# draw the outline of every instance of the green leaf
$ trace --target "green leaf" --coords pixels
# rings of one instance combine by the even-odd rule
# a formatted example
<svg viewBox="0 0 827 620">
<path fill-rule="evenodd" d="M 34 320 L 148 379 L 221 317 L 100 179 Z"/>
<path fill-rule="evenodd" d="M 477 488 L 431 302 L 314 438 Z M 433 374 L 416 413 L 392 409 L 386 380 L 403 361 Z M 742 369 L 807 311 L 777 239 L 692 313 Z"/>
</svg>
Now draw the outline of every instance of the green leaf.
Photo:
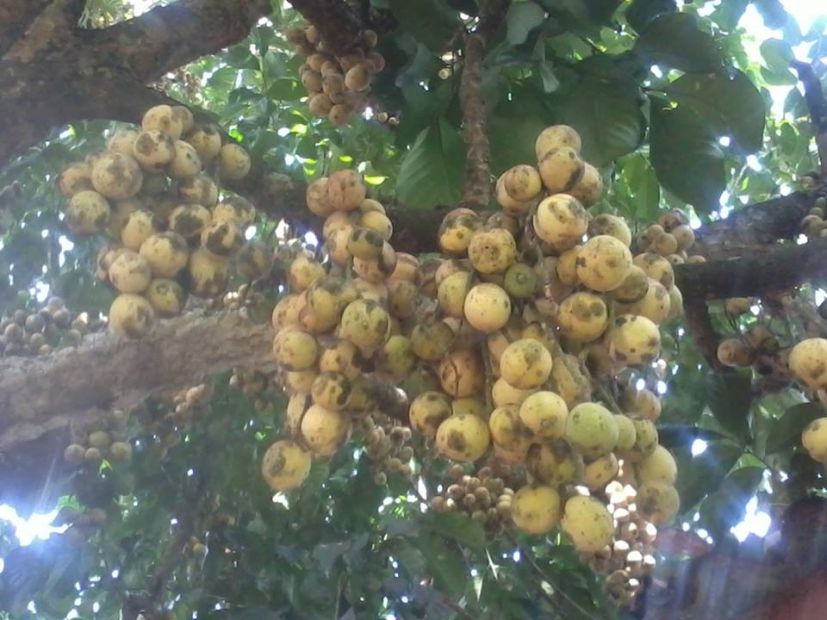
<svg viewBox="0 0 827 620">
<path fill-rule="evenodd" d="M 760 52 L 766 66 L 761 68 L 762 76 L 772 85 L 797 84 L 797 78 L 790 68 L 790 62 L 796 57 L 790 45 L 787 41 L 780 39 L 767 39 L 760 44 Z"/>
<path fill-rule="evenodd" d="M 718 208 L 720 196 L 726 186 L 726 174 L 724 164 L 724 155 L 716 138 L 706 123 L 688 105 L 670 109 L 652 97 L 650 117 L 650 158 L 661 184 L 678 197 L 705 213 Z"/>
<path fill-rule="evenodd" d="M 423 518 L 428 528 L 433 532 L 452 539 L 464 546 L 476 549 L 484 548 L 486 540 L 484 529 L 480 523 L 471 519 L 465 513 L 430 513 Z"/>
<path fill-rule="evenodd" d="M 542 93 L 533 89 L 520 89 L 511 100 L 505 100 L 497 107 L 489 118 L 488 127 L 489 139 L 491 146 L 491 172 L 498 175 L 512 166 L 523 163 L 532 163 L 536 161 L 534 146 L 537 135 L 553 121 L 549 112 L 541 103 Z"/>
<path fill-rule="evenodd" d="M 537 4 L 531 1 L 525 2 L 516 2 L 511 4 L 506 15 L 506 20 L 507 32 L 506 37 L 509 43 L 514 46 L 524 43 L 527 39 L 530 32 L 543 24 L 546 16 L 545 10 Z"/>
<path fill-rule="evenodd" d="M 818 403 L 801 403 L 791 407 L 779 418 L 773 424 L 768 435 L 765 448 L 765 454 L 772 454 L 799 445 L 802 432 L 812 421 L 825 415 L 824 408 Z"/>
<path fill-rule="evenodd" d="M 673 453 L 678 464 L 679 473 L 676 487 L 680 495 L 682 505 L 685 510 L 690 508 L 707 495 L 715 491 L 731 468 L 735 465 L 742 453 L 742 448 L 728 441 L 709 442 L 704 452 L 694 457 L 691 453 L 691 445 L 674 449 Z"/>
<path fill-rule="evenodd" d="M 634 206 L 633 211 L 630 215 L 643 221 L 650 221 L 656 219 L 660 200 L 660 189 L 655 172 L 649 160 L 641 154 L 634 154 L 622 159 L 620 169 L 628 185 Z"/>
<path fill-rule="evenodd" d="M 661 64 L 688 72 L 711 73 L 719 70 L 723 64 L 722 53 L 713 37 L 698 28 L 696 17 L 686 13 L 666 13 L 658 17 L 648 24 L 641 34 L 635 49 L 640 53 L 652 64 Z"/>
<path fill-rule="evenodd" d="M 640 108 L 637 85 L 631 82 L 603 80 L 590 76 L 581 80 L 570 94 L 563 113 L 563 121 L 572 126 L 580 133 L 583 143 L 583 157 L 597 167 L 602 167 L 618 157 L 634 151 L 642 142 L 645 134 L 645 119 Z"/>
<path fill-rule="evenodd" d="M 633 0 L 627 9 L 625 15 L 627 21 L 632 28 L 639 32 L 651 21 L 662 14 L 677 11 L 677 5 L 675 0 Z"/>
<path fill-rule="evenodd" d="M 408 32 L 435 52 L 442 52 L 446 42 L 453 36 L 458 24 L 458 15 L 439 0 L 389 0 L 389 8 L 404 30 Z"/>
<path fill-rule="evenodd" d="M 706 382 L 707 400 L 709 408 L 722 427 L 738 438 L 747 439 L 749 435 L 749 414 L 753 400 L 752 389 L 752 379 L 748 373 L 734 372 L 730 373 L 709 375 Z"/>
<path fill-rule="evenodd" d="M 466 585 L 470 582 L 466 565 L 461 554 L 452 546 L 448 546 L 440 536 L 434 536 L 422 535 L 416 539 L 416 545 L 422 553 L 433 576 L 437 587 L 449 596 L 458 597 L 464 593 Z"/>
<path fill-rule="evenodd" d="M 438 205 L 448 205 L 456 203 L 461 197 L 464 152 L 458 131 L 442 118 L 437 123 L 423 130 L 419 135 L 408 153 L 404 156 L 397 179 L 396 192 L 401 203 L 413 208 L 429 208 Z"/>
<path fill-rule="evenodd" d="M 702 119 L 710 124 L 710 128 L 719 136 L 730 136 L 741 149 L 750 154 L 762 148 L 765 122 L 765 103 L 760 93 L 745 74 L 736 70 L 731 76 L 716 74 L 703 75 L 693 74 L 686 74 L 669 85 L 666 91 L 681 104 L 690 106 Z"/>
</svg>

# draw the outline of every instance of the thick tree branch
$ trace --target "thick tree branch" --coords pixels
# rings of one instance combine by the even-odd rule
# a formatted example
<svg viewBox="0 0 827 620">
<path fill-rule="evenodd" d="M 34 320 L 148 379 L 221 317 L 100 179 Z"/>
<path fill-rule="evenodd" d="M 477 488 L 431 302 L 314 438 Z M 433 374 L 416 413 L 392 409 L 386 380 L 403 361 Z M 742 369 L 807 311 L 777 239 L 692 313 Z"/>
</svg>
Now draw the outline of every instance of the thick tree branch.
<svg viewBox="0 0 827 620">
<path fill-rule="evenodd" d="M 289 0 L 290 4 L 310 23 L 315 26 L 328 49 L 335 54 L 343 54 L 351 50 L 359 40 L 363 26 L 357 13 L 343 0 Z"/>
<path fill-rule="evenodd" d="M 804 95 L 813 126 L 820 163 L 820 169 L 822 176 L 827 176 L 827 101 L 819 79 L 812 66 L 808 63 L 795 60 L 790 63 L 792 68 L 796 71 L 804 89 Z"/>
<path fill-rule="evenodd" d="M 2 57 L 11 46 L 22 37 L 38 15 L 50 4 L 51 0 L 18 0 L 14 1 L 6 0 L 0 4 L 0 57 Z"/>
<path fill-rule="evenodd" d="M 713 327 L 706 300 L 701 298 L 685 299 L 684 310 L 687 331 L 695 345 L 710 367 L 720 371 L 723 367 L 717 356 L 717 351 L 720 338 Z"/>
</svg>

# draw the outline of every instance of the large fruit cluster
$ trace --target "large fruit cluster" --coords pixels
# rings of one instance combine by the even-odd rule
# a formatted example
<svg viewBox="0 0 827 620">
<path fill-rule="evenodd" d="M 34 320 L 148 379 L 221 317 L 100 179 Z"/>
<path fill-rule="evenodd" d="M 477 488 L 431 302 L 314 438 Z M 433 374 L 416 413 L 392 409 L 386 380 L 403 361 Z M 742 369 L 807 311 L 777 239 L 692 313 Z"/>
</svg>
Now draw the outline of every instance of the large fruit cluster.
<svg viewBox="0 0 827 620">
<path fill-rule="evenodd" d="M 274 307 L 274 352 L 289 399 L 286 415 L 287 436 L 268 449 L 261 467 L 266 481 L 277 491 L 293 490 L 306 478 L 314 458 L 329 458 L 349 439 L 355 421 L 377 410 L 376 386 L 382 384 L 405 393 L 410 427 L 443 457 L 466 468 L 469 479 L 446 494 L 441 507 L 455 495 L 483 520 L 506 512 L 517 529 L 542 536 L 560 525 L 580 552 L 594 555 L 612 544 L 617 530 L 606 489 L 624 470 L 623 482 L 635 491 L 634 509 L 641 519 L 657 524 L 668 522 L 678 512 L 675 459 L 658 444 L 659 399 L 650 390 L 629 388 L 659 358 L 661 323 L 681 313 L 681 300 L 669 256 L 690 246 L 689 239 L 673 245 L 680 222 L 651 250 L 632 256 L 632 235 L 623 218 L 607 214 L 592 218 L 586 208 L 597 203 L 603 190 L 600 174 L 580 158 L 580 136 L 570 127 L 557 125 L 544 130 L 537 140 L 538 166 L 521 165 L 508 170 L 497 182 L 497 199 L 504 210 L 486 219 L 464 207 L 448 212 L 437 234 L 442 257 L 421 262 L 414 256 L 395 252 L 391 245 L 392 225 L 380 203 L 369 198 L 358 173 L 341 170 L 308 186 L 307 208 L 323 218 L 324 258 L 300 254 L 287 269 L 290 292 Z M 489 465 L 509 467 L 516 491 L 499 498 L 478 490 L 479 469 Z"/>
<path fill-rule="evenodd" d="M 0 356 L 25 356 L 46 355 L 63 346 L 73 346 L 79 344 L 85 334 L 100 327 L 99 322 L 94 320 L 90 321 L 86 315 L 75 316 L 65 305 L 64 300 L 58 297 L 52 297 L 42 307 L 28 312 L 22 309 L 15 310 L 0 320 Z"/>
<path fill-rule="evenodd" d="M 196 124 L 190 111 L 181 106 L 158 105 L 146 111 L 140 128 L 121 129 L 109 139 L 106 150 L 67 167 L 58 178 L 59 190 L 69 199 L 63 218 L 70 231 L 77 235 L 105 234 L 113 241 L 102 248 L 98 256 L 99 276 L 119 292 L 109 311 L 109 326 L 115 333 L 136 338 L 147 333 L 158 317 L 168 317 L 181 313 L 188 295 L 211 298 L 224 294 L 231 274 L 231 257 L 235 257 L 235 267 L 244 277 L 259 276 L 269 268 L 271 257 L 261 245 L 245 242 L 244 231 L 255 219 L 255 208 L 241 196 L 220 193 L 220 182 L 241 180 L 251 169 L 251 158 L 239 144 L 222 142 L 222 135 L 215 126 Z"/>
<path fill-rule="evenodd" d="M 377 43 L 377 34 L 371 30 L 362 31 L 358 43 L 342 55 L 333 55 L 315 26 L 310 25 L 304 29 L 298 28 L 288 31 L 287 37 L 305 59 L 299 71 L 301 81 L 308 93 L 308 106 L 311 114 L 317 117 L 327 117 L 334 126 L 344 126 L 353 115 L 362 113 L 367 106 L 371 82 L 375 75 L 383 70 L 385 63 L 384 57 L 374 49 Z"/>
</svg>

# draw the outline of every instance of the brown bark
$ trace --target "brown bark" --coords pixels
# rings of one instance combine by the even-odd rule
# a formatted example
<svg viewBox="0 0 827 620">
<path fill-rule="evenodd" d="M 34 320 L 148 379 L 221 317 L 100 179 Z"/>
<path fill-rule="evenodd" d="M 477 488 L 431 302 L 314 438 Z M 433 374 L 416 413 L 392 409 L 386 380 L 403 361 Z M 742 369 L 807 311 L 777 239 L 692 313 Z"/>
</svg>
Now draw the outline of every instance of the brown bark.
<svg viewBox="0 0 827 620">
<path fill-rule="evenodd" d="M 794 60 L 790 65 L 797 73 L 804 89 L 804 95 L 813 126 L 820 163 L 820 172 L 823 177 L 827 175 L 827 100 L 820 81 L 811 64 Z"/>
<path fill-rule="evenodd" d="M 478 209 L 486 207 L 490 200 L 490 147 L 486 129 L 486 111 L 481 86 L 485 40 L 477 32 L 467 35 L 465 42 L 460 89 L 459 93 L 463 119 L 462 133 L 466 148 L 466 155 L 464 179 L 463 202 L 468 207 Z"/>
<path fill-rule="evenodd" d="M 28 28 L 39 14 L 50 4 L 51 0 L 22 0 L 14 1 L 6 0 L 0 4 L 0 57 L 4 54 L 11 46 L 23 36 Z"/>
<path fill-rule="evenodd" d="M 351 50 L 358 42 L 361 35 L 362 25 L 358 15 L 344 0 L 289 0 L 290 4 L 309 22 L 315 26 L 328 49 L 336 54 L 342 54 Z"/>
</svg>

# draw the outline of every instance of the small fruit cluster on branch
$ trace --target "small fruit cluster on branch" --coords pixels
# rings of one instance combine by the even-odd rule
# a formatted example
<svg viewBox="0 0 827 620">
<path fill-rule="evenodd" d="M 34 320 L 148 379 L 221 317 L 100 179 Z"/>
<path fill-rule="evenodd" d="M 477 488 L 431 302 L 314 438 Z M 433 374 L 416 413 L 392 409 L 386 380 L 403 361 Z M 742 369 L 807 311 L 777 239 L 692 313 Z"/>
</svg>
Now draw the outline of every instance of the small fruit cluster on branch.
<svg viewBox="0 0 827 620">
<path fill-rule="evenodd" d="M 813 206 L 801 222 L 801 228 L 803 233 L 809 238 L 827 237 L 827 224 L 825 221 L 825 212 L 827 212 L 827 198 L 822 196 L 816 199 Z"/>
<path fill-rule="evenodd" d="M 146 111 L 140 129 L 125 128 L 112 135 L 106 149 L 66 168 L 58 179 L 59 191 L 69 199 L 63 218 L 70 231 L 77 235 L 105 234 L 113 240 L 101 249 L 98 258 L 98 276 L 119 292 L 109 311 L 109 326 L 115 333 L 133 338 L 146 334 L 158 317 L 170 317 L 182 312 L 188 295 L 213 299 L 226 291 L 233 266 L 245 277 L 259 277 L 269 270 L 271 257 L 265 248 L 256 242 L 245 243 L 244 230 L 255 220 L 255 207 L 239 195 L 220 194 L 220 182 L 240 180 L 250 172 L 251 158 L 240 145 L 224 142 L 216 126 L 196 124 L 189 110 L 181 106 L 158 105 Z"/>
<path fill-rule="evenodd" d="M 85 334 L 101 326 L 95 321 L 90 322 L 85 316 L 74 316 L 60 297 L 51 297 L 44 306 L 35 311 L 29 312 L 19 308 L 0 321 L 0 355 L 6 356 L 39 355 L 46 355 L 58 348 L 68 345 L 77 345 Z"/>
<path fill-rule="evenodd" d="M 374 76 L 383 70 L 385 63 L 384 57 L 374 49 L 377 43 L 377 34 L 371 30 L 363 30 L 359 44 L 344 54 L 336 55 L 331 53 L 315 26 L 311 25 L 304 29 L 298 28 L 290 30 L 287 34 L 288 40 L 295 45 L 297 52 L 306 58 L 299 71 L 301 80 L 308 93 L 308 106 L 311 114 L 317 117 L 327 117 L 335 127 L 344 126 L 351 117 L 362 113 L 367 106 L 371 82 Z"/>
<path fill-rule="evenodd" d="M 312 460 L 329 458 L 346 442 L 364 417 L 380 413 L 408 420 L 417 437 L 413 446 L 427 446 L 462 467 L 464 477 L 431 504 L 438 510 L 462 502 L 470 514 L 495 528 L 503 514 L 519 529 L 535 535 L 547 535 L 559 525 L 578 550 L 590 558 L 614 544 L 617 527 L 607 486 L 622 478 L 642 527 L 669 522 L 679 511 L 674 458 L 658 444 L 659 399 L 650 390 L 629 388 L 647 377 L 660 352 L 659 324 L 681 314 L 682 304 L 669 256 L 692 244 L 680 222 L 657 235 L 658 243 L 634 258 L 631 232 L 623 218 L 607 214 L 592 218 L 586 209 L 601 197 L 602 178 L 580 158 L 580 136 L 570 127 L 557 125 L 544 130 L 537 141 L 538 166 L 520 165 L 506 172 L 497 182 L 497 197 L 504 210 L 486 219 L 463 207 L 447 213 L 437 235 L 442 256 L 422 258 L 395 252 L 391 244 L 392 226 L 381 204 L 369 198 L 358 173 L 342 170 L 309 185 L 307 207 L 325 220 L 323 256 L 298 255 L 287 270 L 291 292 L 277 304 L 272 317 L 276 333 L 272 349 L 289 397 L 284 438 L 272 445 L 263 459 L 262 474 L 274 491 L 287 491 L 300 485 L 310 471 Z M 514 496 L 497 487 L 496 497 L 471 487 L 492 471 L 504 470 Z M 423 456 L 420 449 L 408 463 L 415 474 Z"/>
<path fill-rule="evenodd" d="M 511 508 L 514 494 L 514 490 L 508 486 L 502 477 L 495 475 L 494 469 L 488 466 L 480 468 L 473 476 L 466 473 L 463 465 L 455 464 L 448 470 L 449 480 L 444 491 L 430 498 L 430 508 L 437 512 L 447 512 L 464 511 L 469 517 L 482 524 L 491 532 L 495 532 L 511 524 Z"/>
<path fill-rule="evenodd" d="M 93 467 L 97 467 L 101 460 L 105 459 L 112 463 L 129 461 L 132 456 L 132 447 L 126 435 L 126 429 L 129 413 L 120 409 L 111 411 L 107 418 L 97 421 L 93 427 L 72 427 L 73 444 L 68 445 L 64 452 L 64 458 L 67 463 L 77 466 L 87 462 Z"/>
</svg>

